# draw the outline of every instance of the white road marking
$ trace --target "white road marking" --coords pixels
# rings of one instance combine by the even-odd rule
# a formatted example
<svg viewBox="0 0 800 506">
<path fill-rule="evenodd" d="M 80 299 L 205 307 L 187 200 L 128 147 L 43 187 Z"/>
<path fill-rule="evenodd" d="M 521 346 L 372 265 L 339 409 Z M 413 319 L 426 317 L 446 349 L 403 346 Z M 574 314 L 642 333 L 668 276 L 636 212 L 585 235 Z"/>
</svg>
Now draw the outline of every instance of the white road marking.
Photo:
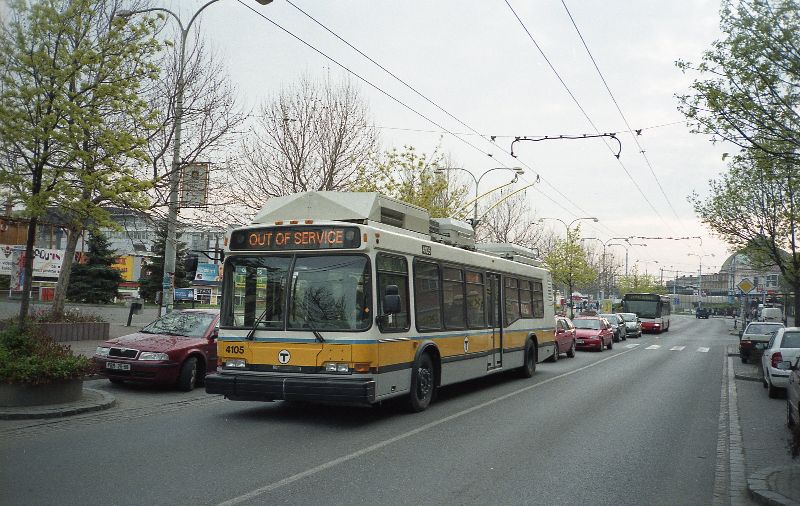
<svg viewBox="0 0 800 506">
<path fill-rule="evenodd" d="M 531 385 L 516 390 L 432 422 L 358 450 L 354 452 L 324 463 L 270 484 L 258 488 L 234 498 L 222 502 L 217 506 L 231 506 L 252 500 L 264 494 L 321 472 L 380 449 L 392 444 L 479 410 L 557 380 L 596 366 L 609 360 L 617 358 L 632 351 L 620 352 L 569 372 L 564 373 Z"/>
<path fill-rule="evenodd" d="M 654 350 L 659 349 L 662 347 L 659 345 L 652 345 L 647 347 L 644 349 L 650 350 Z"/>
<path fill-rule="evenodd" d="M 626 345 L 626 348 L 633 348 L 637 347 L 641 345 L 641 343 L 634 343 Z"/>
<path fill-rule="evenodd" d="M 705 353 L 709 352 L 710 348 L 706 347 L 699 347 L 697 350 L 697 352 Z"/>
<path fill-rule="evenodd" d="M 670 351 L 681 351 L 686 348 L 684 347 L 686 346 L 675 346 L 671 348 L 670 347 Z"/>
</svg>

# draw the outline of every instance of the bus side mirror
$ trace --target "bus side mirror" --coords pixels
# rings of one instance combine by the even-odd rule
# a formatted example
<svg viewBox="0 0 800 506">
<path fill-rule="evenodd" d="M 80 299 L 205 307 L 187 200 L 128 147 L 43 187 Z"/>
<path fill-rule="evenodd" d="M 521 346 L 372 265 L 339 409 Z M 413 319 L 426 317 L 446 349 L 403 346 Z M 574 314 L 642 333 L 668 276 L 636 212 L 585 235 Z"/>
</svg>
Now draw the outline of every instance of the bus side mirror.
<svg viewBox="0 0 800 506">
<path fill-rule="evenodd" d="M 400 312 L 401 308 L 401 301 L 397 285 L 387 285 L 385 288 L 383 304 L 383 310 L 384 314 L 395 314 Z"/>
</svg>

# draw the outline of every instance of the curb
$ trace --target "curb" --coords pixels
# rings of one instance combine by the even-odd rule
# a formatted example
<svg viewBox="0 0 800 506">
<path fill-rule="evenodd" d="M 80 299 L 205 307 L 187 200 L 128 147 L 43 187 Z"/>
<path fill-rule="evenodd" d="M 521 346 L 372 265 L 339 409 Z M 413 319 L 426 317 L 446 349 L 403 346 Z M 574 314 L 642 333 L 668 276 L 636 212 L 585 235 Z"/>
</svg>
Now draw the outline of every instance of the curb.
<svg viewBox="0 0 800 506">
<path fill-rule="evenodd" d="M 774 467 L 761 470 L 754 473 L 747 479 L 747 484 L 748 492 L 757 503 L 773 506 L 800 506 L 800 503 L 785 496 L 769 488 L 769 479 L 772 474 L 783 471 L 783 467 Z"/>
<path fill-rule="evenodd" d="M 107 409 L 116 404 L 116 398 L 112 395 L 102 391 L 88 388 L 83 388 L 83 396 L 80 400 L 69 403 L 55 405 L 0 408 L 0 419 L 10 420 L 29 419 L 56 418 Z"/>
</svg>

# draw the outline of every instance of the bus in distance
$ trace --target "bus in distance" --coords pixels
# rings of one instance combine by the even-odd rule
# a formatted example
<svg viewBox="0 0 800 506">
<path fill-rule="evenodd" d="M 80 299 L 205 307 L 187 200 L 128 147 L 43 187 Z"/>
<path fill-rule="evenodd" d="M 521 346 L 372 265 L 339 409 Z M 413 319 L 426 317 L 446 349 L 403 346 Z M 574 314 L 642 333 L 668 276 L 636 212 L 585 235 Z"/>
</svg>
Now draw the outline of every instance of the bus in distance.
<svg viewBox="0 0 800 506">
<path fill-rule="evenodd" d="M 668 332 L 670 324 L 671 300 L 668 296 L 652 293 L 628 293 L 623 296 L 623 312 L 634 313 L 638 316 L 641 321 L 643 331 L 657 333 Z"/>
<path fill-rule="evenodd" d="M 206 377 L 206 391 L 234 400 L 294 400 L 367 406 L 401 396 L 413 412 L 426 409 L 438 387 L 508 370 L 530 378 L 539 362 L 555 357 L 552 279 L 530 250 L 506 244 L 475 244 L 470 226 L 451 219 L 431 219 L 425 210 L 375 193 L 321 191 L 269 199 L 252 224 L 232 231 L 227 239 L 218 348 L 218 373 Z"/>
</svg>

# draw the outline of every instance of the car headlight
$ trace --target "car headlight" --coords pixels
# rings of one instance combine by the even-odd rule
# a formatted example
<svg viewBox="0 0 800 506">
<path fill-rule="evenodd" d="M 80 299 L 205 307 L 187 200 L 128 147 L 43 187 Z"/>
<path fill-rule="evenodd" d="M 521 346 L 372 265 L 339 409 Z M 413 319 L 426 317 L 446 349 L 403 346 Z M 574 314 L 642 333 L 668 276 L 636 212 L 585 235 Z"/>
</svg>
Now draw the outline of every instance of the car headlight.
<svg viewBox="0 0 800 506">
<path fill-rule="evenodd" d="M 149 361 L 164 361 L 169 360 L 169 356 L 165 353 L 147 352 L 141 352 L 140 356 L 139 356 L 138 360 Z"/>
<path fill-rule="evenodd" d="M 95 355 L 103 357 L 107 357 L 109 355 L 110 349 L 109 347 L 97 347 L 96 350 Z"/>
</svg>

